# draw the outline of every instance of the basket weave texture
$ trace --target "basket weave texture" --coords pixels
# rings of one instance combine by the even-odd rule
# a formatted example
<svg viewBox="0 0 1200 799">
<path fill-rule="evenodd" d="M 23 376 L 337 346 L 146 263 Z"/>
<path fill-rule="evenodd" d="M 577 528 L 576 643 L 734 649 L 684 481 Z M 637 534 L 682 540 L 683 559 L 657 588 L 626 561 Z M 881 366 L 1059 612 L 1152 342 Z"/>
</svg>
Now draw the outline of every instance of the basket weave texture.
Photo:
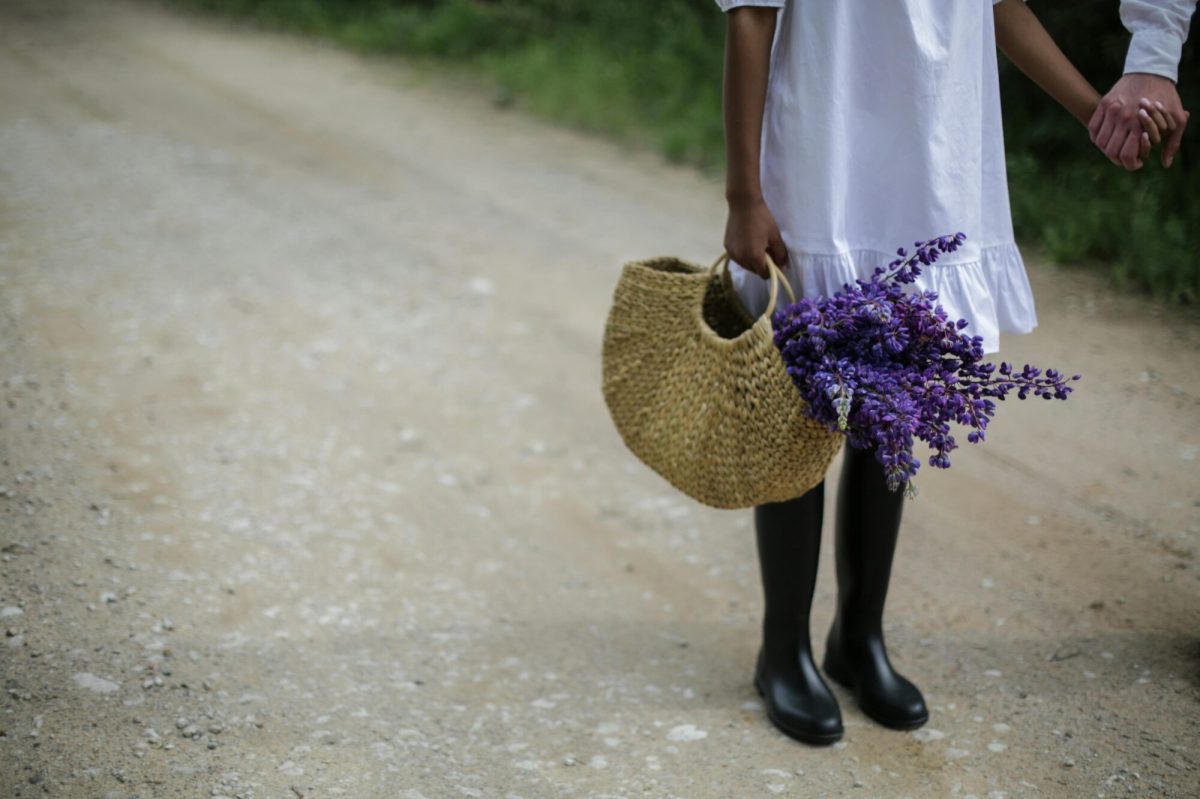
<svg viewBox="0 0 1200 799">
<path fill-rule="evenodd" d="M 617 283 L 605 327 L 602 350 L 602 390 L 610 415 L 625 444 L 637 458 L 691 498 L 714 508 L 742 508 L 799 497 L 821 481 L 845 437 L 804 415 L 803 402 L 785 367 L 774 340 L 771 319 L 781 283 L 794 300 L 790 286 L 772 262 L 768 309 L 756 320 L 749 316 L 738 298 L 727 269 L 728 255 L 723 255 L 709 268 L 668 256 L 626 263 Z"/>
</svg>

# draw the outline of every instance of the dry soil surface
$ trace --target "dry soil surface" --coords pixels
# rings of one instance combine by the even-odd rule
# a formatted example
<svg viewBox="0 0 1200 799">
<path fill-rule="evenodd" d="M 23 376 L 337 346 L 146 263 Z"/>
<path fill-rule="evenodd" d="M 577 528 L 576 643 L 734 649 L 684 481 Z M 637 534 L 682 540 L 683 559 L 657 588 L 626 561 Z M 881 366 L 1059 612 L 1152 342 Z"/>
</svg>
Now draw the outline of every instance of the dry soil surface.
<svg viewBox="0 0 1200 799">
<path fill-rule="evenodd" d="M 982 445 L 960 448 L 950 471 L 921 470 L 921 495 L 907 506 L 885 622 L 892 662 L 924 690 L 932 718 L 920 731 L 896 732 L 873 724 L 838 687 L 847 733 L 834 748 L 800 745 L 771 728 L 750 681 L 761 605 L 751 512 L 708 510 L 678 493 L 629 454 L 610 423 L 599 388 L 601 328 L 622 262 L 669 252 L 706 264 L 717 254 L 725 213 L 719 184 L 653 157 L 541 125 L 417 69 L 132 3 L 7 0 L 0 2 L 0 504 L 2 524 L 0 782 L 3 797 L 734 797 L 1192 797 L 1200 795 L 1200 585 L 1195 556 L 1200 526 L 1200 330 L 1168 309 L 1108 291 L 1095 277 L 1029 260 L 1042 325 L 1030 335 L 1005 337 L 1001 357 L 1085 374 L 1068 403 L 1006 403 Z M 812 627 L 819 657 L 836 590 L 828 527 Z"/>
</svg>

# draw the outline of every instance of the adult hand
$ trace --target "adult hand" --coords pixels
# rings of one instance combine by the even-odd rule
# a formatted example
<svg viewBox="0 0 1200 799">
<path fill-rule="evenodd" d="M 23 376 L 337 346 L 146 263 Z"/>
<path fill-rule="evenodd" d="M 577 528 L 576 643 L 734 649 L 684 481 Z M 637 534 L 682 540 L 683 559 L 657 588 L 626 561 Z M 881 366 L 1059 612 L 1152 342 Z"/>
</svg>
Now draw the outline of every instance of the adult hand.
<svg viewBox="0 0 1200 799">
<path fill-rule="evenodd" d="M 787 252 L 775 219 L 762 199 L 740 202 L 730 202 L 724 241 L 725 249 L 736 263 L 765 279 L 770 279 L 764 253 L 768 254 L 781 270 L 787 270 Z"/>
<path fill-rule="evenodd" d="M 1190 114 L 1183 109 L 1175 84 L 1169 78 L 1147 73 L 1128 73 L 1122 77 L 1102 99 L 1089 121 L 1088 128 L 1092 141 L 1113 163 L 1132 171 L 1140 169 L 1147 151 L 1144 146 L 1143 127 L 1138 115 L 1140 101 L 1144 98 L 1149 99 L 1151 108 L 1158 111 L 1167 120 L 1168 130 L 1162 145 L 1161 160 L 1164 167 L 1170 166 L 1180 145 L 1184 129 Z"/>
</svg>

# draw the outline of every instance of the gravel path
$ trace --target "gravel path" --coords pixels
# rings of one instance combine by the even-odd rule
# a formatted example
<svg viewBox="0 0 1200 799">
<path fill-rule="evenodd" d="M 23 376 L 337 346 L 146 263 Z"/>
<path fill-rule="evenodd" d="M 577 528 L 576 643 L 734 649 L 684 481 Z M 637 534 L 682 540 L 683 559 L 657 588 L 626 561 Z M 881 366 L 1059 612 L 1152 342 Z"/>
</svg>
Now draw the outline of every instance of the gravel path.
<svg viewBox="0 0 1200 799">
<path fill-rule="evenodd" d="M 839 687 L 847 735 L 835 748 L 809 749 L 773 731 L 750 682 L 761 604 L 750 513 L 705 509 L 676 493 L 627 453 L 608 420 L 599 389 L 599 336 L 621 262 L 668 252 L 709 263 L 724 220 L 720 185 L 658 159 L 543 126 L 417 70 L 163 11 L 150 4 L 1 0 L 0 12 L 0 547 L 1 796 L 8 797 L 521 797 L 1135 797 L 1200 795 L 1200 585 L 1195 556 L 1200 535 L 1200 328 L 1148 302 L 1107 292 L 1092 275 L 1030 263 L 1042 326 L 1028 337 L 1007 337 L 1001 357 L 1085 374 L 1069 403 L 1005 405 L 985 444 L 960 450 L 949 473 L 922 469 L 921 496 L 908 507 L 885 620 L 892 661 L 924 690 L 933 716 L 924 729 L 903 734 L 872 724 Z M 836 588 L 828 533 L 811 629 L 822 644 Z"/>
</svg>

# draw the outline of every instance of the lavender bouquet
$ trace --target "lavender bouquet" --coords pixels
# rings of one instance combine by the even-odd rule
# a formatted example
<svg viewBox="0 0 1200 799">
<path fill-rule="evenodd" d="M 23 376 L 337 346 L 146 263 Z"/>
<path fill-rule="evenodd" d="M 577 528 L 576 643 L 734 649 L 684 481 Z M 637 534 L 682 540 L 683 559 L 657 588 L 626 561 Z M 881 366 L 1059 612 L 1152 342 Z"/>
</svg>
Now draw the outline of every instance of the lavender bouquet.
<svg viewBox="0 0 1200 799">
<path fill-rule="evenodd" d="M 1014 389 L 1021 400 L 1031 393 L 1044 399 L 1066 399 L 1072 389 L 1065 383 L 1081 379 L 1079 374 L 1065 380 L 1054 368 L 1043 371 L 1027 364 L 1018 373 L 1010 363 L 983 363 L 983 337 L 962 334 L 967 320 L 949 321 L 934 291 L 904 292 L 904 285 L 914 283 L 922 265 L 932 264 L 941 253 L 955 252 L 967 236 L 959 233 L 913 244 L 917 251 L 908 256 L 904 248 L 897 249 L 898 260 L 828 297 L 803 298 L 773 313 L 774 338 L 790 376 L 806 403 L 806 413 L 830 429 L 845 432 L 848 444 L 861 449 L 873 448 L 893 492 L 905 483 L 905 495 L 914 498 L 917 490 L 912 479 L 921 463 L 913 454 L 914 436 L 930 445 L 929 465 L 949 469 L 948 453 L 958 446 L 949 428 L 952 421 L 971 428 L 966 437 L 971 444 L 983 441 L 986 427 L 997 406 L 990 398 L 1002 400 Z"/>
</svg>

